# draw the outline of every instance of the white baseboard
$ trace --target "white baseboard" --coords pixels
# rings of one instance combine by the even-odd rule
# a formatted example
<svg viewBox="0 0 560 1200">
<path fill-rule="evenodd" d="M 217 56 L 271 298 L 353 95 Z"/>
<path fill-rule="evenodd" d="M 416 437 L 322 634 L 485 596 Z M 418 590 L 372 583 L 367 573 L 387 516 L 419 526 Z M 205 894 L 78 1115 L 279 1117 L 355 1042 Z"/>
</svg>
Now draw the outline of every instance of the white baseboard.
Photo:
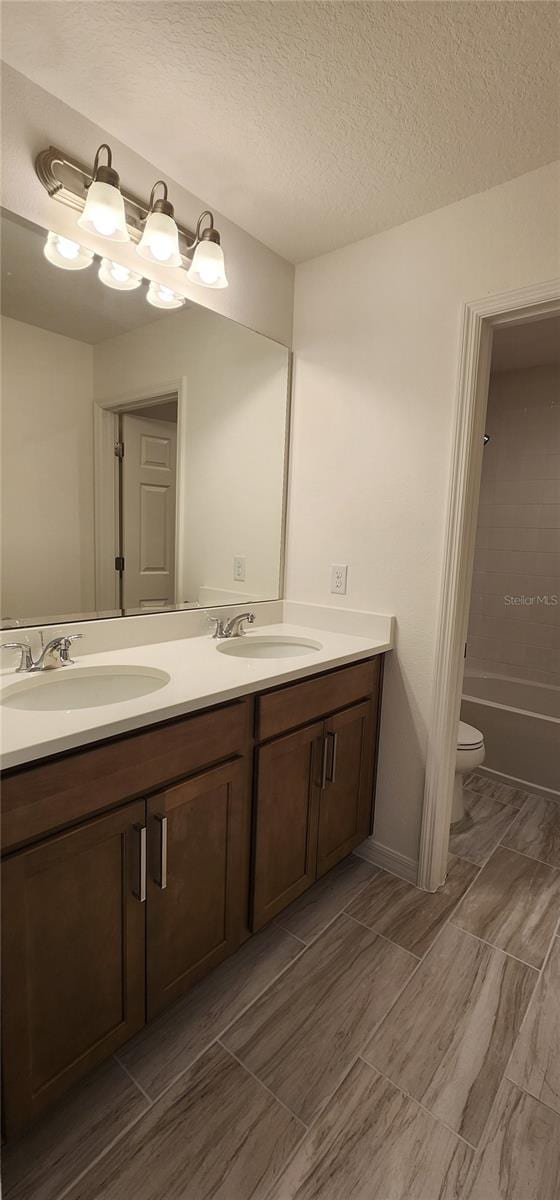
<svg viewBox="0 0 560 1200">
<path fill-rule="evenodd" d="M 487 778 L 492 781 L 497 782 L 529 792 L 547 799 L 552 799 L 556 801 L 560 801 L 560 791 L 540 786 L 529 781 L 517 778 L 494 770 L 484 766 L 475 769 L 475 773 Z"/>
<path fill-rule="evenodd" d="M 386 846 L 372 838 L 369 838 L 354 850 L 354 854 L 368 861 L 386 871 L 414 884 L 417 884 L 418 862 Z"/>
</svg>

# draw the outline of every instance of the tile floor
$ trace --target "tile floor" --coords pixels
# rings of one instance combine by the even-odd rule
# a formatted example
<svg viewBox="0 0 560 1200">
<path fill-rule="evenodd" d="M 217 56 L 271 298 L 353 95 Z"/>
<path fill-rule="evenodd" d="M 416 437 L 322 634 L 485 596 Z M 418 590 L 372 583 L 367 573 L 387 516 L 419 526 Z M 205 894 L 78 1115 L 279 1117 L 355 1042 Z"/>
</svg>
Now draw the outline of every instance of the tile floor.
<svg viewBox="0 0 560 1200">
<path fill-rule="evenodd" d="M 431 896 L 352 855 L 88 1079 L 21 1141 L 4 1149 L 3 1200 L 297 1200 L 559 1200 L 560 1177 L 560 805 L 473 775 L 468 781 L 467 802 L 474 826 L 452 839 L 449 876 L 443 888 Z"/>
</svg>

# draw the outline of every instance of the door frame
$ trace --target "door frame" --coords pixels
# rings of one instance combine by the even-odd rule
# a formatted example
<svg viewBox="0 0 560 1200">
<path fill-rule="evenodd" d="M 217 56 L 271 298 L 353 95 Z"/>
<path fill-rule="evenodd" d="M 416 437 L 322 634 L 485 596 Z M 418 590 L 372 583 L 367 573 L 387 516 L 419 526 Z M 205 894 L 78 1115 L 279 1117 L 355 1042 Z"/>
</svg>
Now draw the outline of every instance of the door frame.
<svg viewBox="0 0 560 1200">
<path fill-rule="evenodd" d="M 101 612 L 119 608 L 118 577 L 112 564 L 117 552 L 119 523 L 118 465 L 113 446 L 118 439 L 118 415 L 144 407 L 177 400 L 177 464 L 175 542 L 175 603 L 182 603 L 180 592 L 184 569 L 184 550 L 185 494 L 186 484 L 184 456 L 180 451 L 187 441 L 187 376 L 134 390 L 118 396 L 97 399 L 94 404 L 94 535 L 95 557 L 95 593 L 96 611 Z"/>
<path fill-rule="evenodd" d="M 434 892 L 446 879 L 456 750 L 456 735 L 462 688 L 464 646 L 467 632 L 482 465 L 483 444 L 494 328 L 522 323 L 560 312 L 560 277 L 524 288 L 498 294 L 465 304 L 463 314 L 450 479 L 434 675 L 434 691 L 427 753 L 426 776 L 417 883 L 420 888 Z"/>
</svg>

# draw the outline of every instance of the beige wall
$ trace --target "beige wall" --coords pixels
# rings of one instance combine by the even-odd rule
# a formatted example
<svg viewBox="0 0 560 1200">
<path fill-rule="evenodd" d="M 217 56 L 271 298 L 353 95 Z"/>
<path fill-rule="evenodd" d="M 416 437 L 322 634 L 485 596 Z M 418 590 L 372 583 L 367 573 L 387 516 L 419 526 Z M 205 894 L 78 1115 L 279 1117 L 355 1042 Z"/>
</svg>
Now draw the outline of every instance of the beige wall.
<svg viewBox="0 0 560 1200">
<path fill-rule="evenodd" d="M 559 168 L 558 163 L 297 267 L 294 334 L 295 372 L 287 585 L 287 598 L 325 603 L 341 603 L 329 593 L 329 563 L 349 562 L 348 606 L 397 614 L 399 647 L 387 662 L 375 831 L 377 841 L 410 858 L 417 858 L 424 785 L 427 732 L 430 719 L 462 311 L 465 301 L 546 280 L 559 273 Z"/>
<path fill-rule="evenodd" d="M 2 171 L 1 202 L 4 207 L 44 227 L 72 237 L 76 237 L 76 212 L 51 199 L 38 182 L 34 169 L 34 160 L 39 151 L 53 144 L 86 163 L 92 162 L 97 146 L 108 141 L 113 148 L 114 162 L 124 187 L 147 200 L 154 182 L 161 174 L 159 166 L 150 163 L 108 133 L 3 62 L 2 67 Z M 149 274 L 206 308 L 218 311 L 289 346 L 292 332 L 294 266 L 216 212 L 216 224 L 222 235 L 230 287 L 225 290 L 210 290 L 189 283 L 184 272 L 150 265 Z M 193 229 L 200 212 L 209 205 L 168 178 L 169 192 L 179 221 Z M 111 257 L 134 269 L 139 269 L 135 247 L 111 243 Z M 107 242 L 81 231 L 79 240 L 101 254 L 107 254 Z"/>
<path fill-rule="evenodd" d="M 282 526 L 288 354 L 287 349 L 233 322 L 222 320 L 194 307 L 166 315 L 165 319 L 96 345 L 94 352 L 94 395 L 98 400 L 167 390 L 165 385 L 185 377 L 187 421 L 180 431 L 184 492 L 184 570 L 181 599 L 210 604 L 226 603 L 235 597 L 270 598 L 278 597 Z M 233 555 L 246 558 L 246 581 L 238 583 L 233 579 Z"/>
<path fill-rule="evenodd" d="M 93 611 L 94 605 L 93 550 L 93 363 L 91 346 L 2 316 L 2 433 L 1 456 L 2 478 L 2 614 L 4 618 Z"/>
<path fill-rule="evenodd" d="M 560 686 L 560 369 L 551 365 L 528 369 L 500 372 L 491 378 L 486 428 L 491 440 L 485 448 L 469 624 L 467 663 L 470 667 Z"/>
</svg>

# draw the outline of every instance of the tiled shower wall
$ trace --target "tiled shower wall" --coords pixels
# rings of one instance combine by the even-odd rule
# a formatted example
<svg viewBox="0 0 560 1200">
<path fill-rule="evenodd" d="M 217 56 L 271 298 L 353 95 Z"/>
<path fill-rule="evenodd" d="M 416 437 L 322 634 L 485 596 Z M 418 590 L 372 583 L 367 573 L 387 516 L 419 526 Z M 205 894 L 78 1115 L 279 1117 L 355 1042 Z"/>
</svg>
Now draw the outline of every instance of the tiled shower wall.
<svg viewBox="0 0 560 1200">
<path fill-rule="evenodd" d="M 467 667 L 560 686 L 560 368 L 556 365 L 495 373 L 491 379 L 486 427 L 491 439 L 485 448 L 471 602 L 467 651 Z"/>
</svg>

